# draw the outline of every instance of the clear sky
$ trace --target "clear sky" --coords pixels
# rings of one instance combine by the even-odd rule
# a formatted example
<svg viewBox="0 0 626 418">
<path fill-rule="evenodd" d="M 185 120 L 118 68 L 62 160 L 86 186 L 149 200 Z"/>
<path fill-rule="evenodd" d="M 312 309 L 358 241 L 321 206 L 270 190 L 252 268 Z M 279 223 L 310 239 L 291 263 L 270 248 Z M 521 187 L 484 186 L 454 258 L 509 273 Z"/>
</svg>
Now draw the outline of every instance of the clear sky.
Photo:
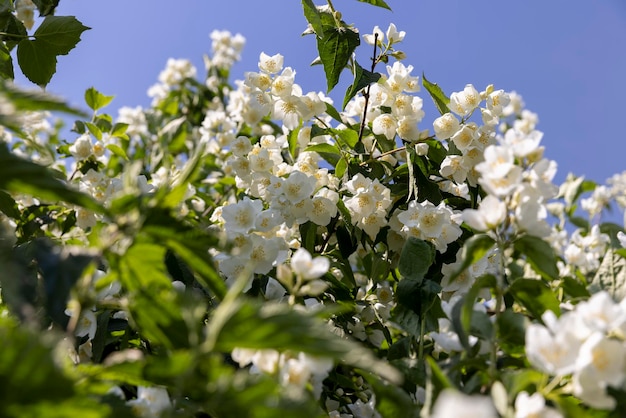
<svg viewBox="0 0 626 418">
<path fill-rule="evenodd" d="M 619 0 L 387 0 L 392 12 L 352 0 L 334 0 L 335 7 L 342 12 L 345 20 L 369 34 L 375 24 L 385 30 L 391 21 L 408 34 L 400 48 L 407 53 L 405 64 L 414 65 L 414 75 L 426 74 L 430 81 L 436 82 L 449 94 L 472 82 L 479 91 L 491 83 L 508 91 L 514 90 L 522 95 L 529 110 L 538 113 L 547 156 L 559 163 L 559 182 L 570 171 L 601 182 L 614 173 L 626 170 L 625 100 L 626 96 L 626 1 Z M 58 72 L 47 89 L 81 106 L 84 90 L 91 86 L 116 97 L 108 111 L 116 116 L 120 106 L 148 106 L 147 88 L 153 84 L 168 58 L 188 58 L 203 72 L 202 55 L 210 52 L 210 32 L 215 29 L 241 33 L 247 40 L 243 59 L 233 70 L 233 78 L 243 78 L 243 72 L 256 70 L 259 52 L 284 54 L 286 65 L 296 69 L 296 81 L 306 91 L 325 91 L 325 81 L 321 66 L 308 67 L 316 55 L 313 37 L 300 37 L 306 26 L 299 0 L 61 0 L 57 15 L 73 15 L 92 29 L 83 34 L 83 41 L 67 56 L 59 57 Z M 427 93 L 422 91 L 427 113 L 420 129 L 427 129 L 437 114 Z M 339 103 L 349 79 L 345 77 L 332 96 Z M 364 46 L 358 52 L 363 67 L 367 64 L 368 47 Z"/>
</svg>

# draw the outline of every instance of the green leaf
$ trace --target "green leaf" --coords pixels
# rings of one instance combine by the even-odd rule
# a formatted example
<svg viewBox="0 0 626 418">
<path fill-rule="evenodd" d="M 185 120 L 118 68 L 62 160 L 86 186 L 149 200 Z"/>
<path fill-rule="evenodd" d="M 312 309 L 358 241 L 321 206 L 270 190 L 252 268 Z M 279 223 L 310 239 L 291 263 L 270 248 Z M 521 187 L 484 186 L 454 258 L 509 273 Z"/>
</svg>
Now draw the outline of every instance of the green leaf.
<svg viewBox="0 0 626 418">
<path fill-rule="evenodd" d="M 84 25 L 73 16 L 47 16 L 43 21 L 33 35 L 38 40 L 45 41 L 53 54 L 58 55 L 66 55 L 73 49 L 80 40 L 81 34 L 86 30 L 90 29 Z"/>
<path fill-rule="evenodd" d="M 320 38 L 323 34 L 322 20 L 320 16 L 320 13 L 316 6 L 312 0 L 302 0 L 303 13 L 306 19 L 313 29 L 313 30 Z"/>
<path fill-rule="evenodd" d="M 387 9 L 391 11 L 391 8 L 382 0 L 357 0 L 360 2 L 366 3 L 383 8 Z"/>
<path fill-rule="evenodd" d="M 441 88 L 436 83 L 432 83 L 428 81 L 424 74 L 422 74 L 422 83 L 425 88 L 428 92 L 433 100 L 437 108 L 441 115 L 451 112 L 450 111 L 447 106 L 450 101 L 449 97 L 447 97 Z"/>
<path fill-rule="evenodd" d="M 547 242 L 540 238 L 529 235 L 525 235 L 514 241 L 514 248 L 518 251 L 526 255 L 528 260 L 535 271 L 547 280 L 550 280 L 558 278 L 559 274 L 556 262 L 556 257 L 552 248 Z"/>
<path fill-rule="evenodd" d="M 28 35 L 24 25 L 12 12 L 12 5 L 7 6 L 5 5 L 0 13 L 0 31 L 5 33 L 0 36 L 0 41 L 4 41 L 8 49 L 11 50 L 23 39 Z"/>
<path fill-rule="evenodd" d="M 327 82 L 327 92 L 330 92 L 338 82 L 341 73 L 346 66 L 355 49 L 360 43 L 359 34 L 348 28 L 345 27 L 323 26 L 323 36 L 317 40 L 318 51 L 325 71 Z"/>
<path fill-rule="evenodd" d="M 45 110 L 62 112 L 82 117 L 87 117 L 87 114 L 80 110 L 69 106 L 64 100 L 44 92 L 35 90 L 30 90 L 26 91 L 14 86 L 10 84 L 0 83 L 0 90 L 15 107 L 20 110 L 29 111 Z"/>
<path fill-rule="evenodd" d="M 0 78 L 7 79 L 13 79 L 14 77 L 13 63 L 12 58 L 9 51 L 4 43 L 0 42 Z"/>
<path fill-rule="evenodd" d="M 495 242 L 492 238 L 485 234 L 476 234 L 470 238 L 464 243 L 461 254 L 461 258 L 462 262 L 460 267 L 450 276 L 450 282 L 452 282 L 470 266 L 485 256 L 495 243 Z"/>
<path fill-rule="evenodd" d="M 516 301 L 526 308 L 531 315 L 539 320 L 545 311 L 550 310 L 558 316 L 560 313 L 560 304 L 553 291 L 543 280 L 521 278 L 514 281 L 506 291 L 514 297 Z"/>
<path fill-rule="evenodd" d="M 469 337 L 472 326 L 472 318 L 474 314 L 478 314 L 478 312 L 474 312 L 474 305 L 480 291 L 484 288 L 493 288 L 497 285 L 495 277 L 492 275 L 485 275 L 480 277 L 476 280 L 463 299 L 459 300 L 453 308 L 453 313 L 452 324 L 455 331 L 459 335 L 459 339 L 464 348 L 469 352 L 472 348 L 469 344 Z"/>
<path fill-rule="evenodd" d="M 406 391 L 394 385 L 391 385 L 379 379 L 375 376 L 368 376 L 367 381 L 372 387 L 376 396 L 376 408 L 383 418 L 395 418 L 399 417 L 410 418 L 420 418 L 420 409 L 413 401 Z"/>
<path fill-rule="evenodd" d="M 435 258 L 435 251 L 432 245 L 424 241 L 411 236 L 404 245 L 400 257 L 398 267 L 400 274 L 406 279 L 414 280 L 420 284 L 428 270 L 433 263 Z"/>
<path fill-rule="evenodd" d="M 344 109 L 350 100 L 360 91 L 371 84 L 376 82 L 380 79 L 381 75 L 378 73 L 374 73 L 366 70 L 358 64 L 355 59 L 354 63 L 354 67 L 353 71 L 354 75 L 354 79 L 353 83 L 347 90 L 345 94 L 342 106 L 342 109 Z"/>
<path fill-rule="evenodd" d="M 56 55 L 46 41 L 35 39 L 36 40 L 24 39 L 18 44 L 17 53 L 18 63 L 25 76 L 32 82 L 42 87 L 47 85 L 56 71 L 56 63 L 57 65 Z"/>
<path fill-rule="evenodd" d="M 337 163 L 335 167 L 335 176 L 340 179 L 343 178 L 344 175 L 348 168 L 348 164 L 345 158 L 340 158 Z"/>
<path fill-rule="evenodd" d="M 501 349 L 507 353 L 507 354 L 520 357 L 524 355 L 525 351 L 524 347 L 525 343 L 525 330 L 529 321 L 523 314 L 511 311 L 511 309 L 507 309 L 497 317 L 497 333 L 498 331 L 497 339 Z"/>
<path fill-rule="evenodd" d="M 330 104 L 329 103 L 325 103 L 326 107 L 326 113 L 330 116 L 335 120 L 341 123 L 343 123 L 341 116 L 337 110 Z"/>
<path fill-rule="evenodd" d="M 112 143 L 105 146 L 108 149 L 114 154 L 127 161 L 129 160 L 127 155 L 125 151 L 119 146 L 115 144 Z"/>
<path fill-rule="evenodd" d="M 340 143 L 352 149 L 355 147 L 358 142 L 359 137 L 357 131 L 350 129 L 331 129 L 330 132 L 335 135 Z"/>
<path fill-rule="evenodd" d="M 214 248 L 217 244 L 217 239 L 209 235 L 203 230 L 183 224 L 179 221 L 172 218 L 163 220 L 161 225 L 150 225 L 143 228 L 142 232 L 151 238 L 149 239 L 160 243 L 180 257 L 189 267 L 195 274 L 196 278 L 201 285 L 221 300 L 226 293 L 226 286 L 223 280 L 219 275 L 209 256 L 208 252 L 210 248 Z"/>
<path fill-rule="evenodd" d="M 62 201 L 84 207 L 98 213 L 106 213 L 106 210 L 90 196 L 71 188 L 64 182 L 55 177 L 52 172 L 47 168 L 13 155 L 5 146 L 0 146 L 0 188 L 10 192 L 21 193 L 36 197 L 41 200 L 58 201 Z"/>
<path fill-rule="evenodd" d="M 16 220 L 20 218 L 21 214 L 15 201 L 9 194 L 3 191 L 0 191 L 0 211 L 4 213 L 7 216 Z"/>
<path fill-rule="evenodd" d="M 336 166 L 339 160 L 342 158 L 340 149 L 336 145 L 332 145 L 327 143 L 321 143 L 308 146 L 304 151 L 309 152 L 316 152 L 323 158 L 332 165 Z"/>
<path fill-rule="evenodd" d="M 85 92 L 85 102 L 92 110 L 96 111 L 106 106 L 113 100 L 114 96 L 107 96 L 101 93 L 93 87 L 89 87 Z"/>
<path fill-rule="evenodd" d="M 53 15 L 55 11 L 55 8 L 59 5 L 59 0 L 33 0 L 33 2 L 37 7 L 39 11 L 40 16 L 44 16 Z"/>
<path fill-rule="evenodd" d="M 607 291 L 615 300 L 623 300 L 626 296 L 626 259 L 614 251 L 613 249 L 609 248 L 605 255 L 603 260 L 595 275 L 589 284 L 588 289 L 591 294 L 596 293 L 603 290 Z"/>
<path fill-rule="evenodd" d="M 223 303 L 217 308 L 206 333 L 215 337 L 215 349 L 224 352 L 231 352 L 234 348 L 273 349 L 280 351 L 290 350 L 296 352 L 300 351 L 316 356 L 329 357 L 349 365 L 369 371 L 395 383 L 401 381 L 401 374 L 388 364 L 376 358 L 371 351 L 360 344 L 333 334 L 322 319 L 316 317 L 311 313 L 295 310 L 284 304 L 260 303 L 255 301 L 238 298 Z"/>
</svg>

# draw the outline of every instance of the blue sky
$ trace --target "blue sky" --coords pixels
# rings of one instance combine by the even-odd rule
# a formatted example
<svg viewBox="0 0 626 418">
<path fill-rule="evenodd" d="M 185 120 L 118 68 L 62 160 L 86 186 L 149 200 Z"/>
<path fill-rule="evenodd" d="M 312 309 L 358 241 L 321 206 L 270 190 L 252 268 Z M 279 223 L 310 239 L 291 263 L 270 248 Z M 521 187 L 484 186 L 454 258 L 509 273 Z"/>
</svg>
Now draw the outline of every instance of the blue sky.
<svg viewBox="0 0 626 418">
<path fill-rule="evenodd" d="M 400 48 L 408 54 L 405 63 L 415 66 L 414 75 L 423 73 L 449 93 L 462 90 L 466 83 L 473 83 L 479 90 L 492 83 L 498 88 L 518 91 L 523 97 L 528 109 L 538 113 L 547 156 L 559 163 L 558 181 L 571 172 L 602 182 L 612 174 L 626 169 L 626 138 L 623 127 L 626 92 L 626 3 L 622 0 L 585 1 L 581 0 L 535 0 L 513 1 L 491 0 L 387 0 L 392 12 L 352 0 L 334 0 L 335 7 L 363 33 L 371 33 L 374 24 L 385 30 L 391 21 L 408 34 Z M 306 25 L 299 0 L 177 0 L 61 0 L 57 15 L 74 15 L 92 30 L 83 33 L 83 41 L 67 56 L 59 57 L 58 72 L 47 89 L 81 106 L 84 90 L 91 86 L 117 97 L 107 110 L 115 115 L 120 106 L 149 105 L 146 89 L 155 82 L 168 57 L 190 59 L 203 73 L 202 54 L 210 52 L 210 32 L 215 29 L 241 33 L 247 40 L 242 61 L 233 68 L 233 78 L 242 78 L 244 71 L 256 71 L 259 52 L 284 54 L 286 64 L 297 71 L 296 81 L 306 91 L 325 91 L 323 68 L 308 66 L 316 56 L 314 38 L 300 36 Z M 422 93 L 427 110 L 421 129 L 427 128 L 437 115 L 426 93 Z M 345 77 L 332 95 L 339 104 L 349 79 Z M 365 45 L 357 52 L 364 67 L 370 49 Z"/>
</svg>

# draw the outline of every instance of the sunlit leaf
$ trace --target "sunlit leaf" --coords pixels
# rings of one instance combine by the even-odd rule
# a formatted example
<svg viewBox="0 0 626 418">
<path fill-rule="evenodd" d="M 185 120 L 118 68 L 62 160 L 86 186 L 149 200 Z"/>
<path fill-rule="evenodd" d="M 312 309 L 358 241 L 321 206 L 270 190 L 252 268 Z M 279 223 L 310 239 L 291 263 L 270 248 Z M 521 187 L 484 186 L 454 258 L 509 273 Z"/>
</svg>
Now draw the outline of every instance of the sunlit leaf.
<svg viewBox="0 0 626 418">
<path fill-rule="evenodd" d="M 357 0 L 360 2 L 366 3 L 383 8 L 390 10 L 392 10 L 391 9 L 384 0 Z"/>
<path fill-rule="evenodd" d="M 351 86 L 347 90 L 345 94 L 342 106 L 343 110 L 350 100 L 363 89 L 371 84 L 376 82 L 380 79 L 381 75 L 378 73 L 374 73 L 367 70 L 363 68 L 354 60 L 354 66 L 353 70 L 354 74 L 354 80 Z"/>
<path fill-rule="evenodd" d="M 85 92 L 85 102 L 92 110 L 96 111 L 106 106 L 113 100 L 114 96 L 107 96 L 98 91 L 93 87 L 89 87 Z"/>
<path fill-rule="evenodd" d="M 609 248 L 606 253 L 599 268 L 588 286 L 589 292 L 593 294 L 603 290 L 608 292 L 616 300 L 623 300 L 626 296 L 626 259 L 616 253 L 613 249 Z"/>
<path fill-rule="evenodd" d="M 450 112 L 447 106 L 450 100 L 445 94 L 441 88 L 436 83 L 432 83 L 428 81 L 424 74 L 422 74 L 422 81 L 423 85 L 430 95 L 434 102 L 437 108 L 441 115 L 445 114 Z"/>
<path fill-rule="evenodd" d="M 323 36 L 317 39 L 318 49 L 325 72 L 327 81 L 327 92 L 330 92 L 338 82 L 341 73 L 346 66 L 355 49 L 360 43 L 359 34 L 351 29 L 345 27 L 323 26 Z"/>
</svg>

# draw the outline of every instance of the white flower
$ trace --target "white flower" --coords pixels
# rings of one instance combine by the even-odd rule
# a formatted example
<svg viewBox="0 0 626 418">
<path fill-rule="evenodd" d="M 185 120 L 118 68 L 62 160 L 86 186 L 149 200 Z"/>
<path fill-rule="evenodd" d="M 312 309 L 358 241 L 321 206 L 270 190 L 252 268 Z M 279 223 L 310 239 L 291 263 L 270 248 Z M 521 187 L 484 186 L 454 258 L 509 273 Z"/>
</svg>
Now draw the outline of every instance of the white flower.
<svg viewBox="0 0 626 418">
<path fill-rule="evenodd" d="M 466 395 L 453 389 L 445 389 L 438 396 L 433 408 L 433 412 L 431 418 L 488 418 L 494 418 L 499 417 L 490 398 L 486 396 L 474 395 Z"/>
<path fill-rule="evenodd" d="M 515 418 L 561 418 L 562 414 L 556 410 L 545 405 L 545 400 L 541 394 L 537 392 L 531 395 L 524 391 L 518 394 L 515 401 Z"/>
<path fill-rule="evenodd" d="M 624 369 L 626 350 L 623 342 L 607 337 L 601 332 L 595 332 L 581 345 L 576 362 L 577 373 L 586 368 L 585 376 L 597 382 L 602 385 L 619 386 L 624 380 L 625 376 Z"/>
<path fill-rule="evenodd" d="M 230 232 L 240 232 L 247 233 L 254 227 L 256 219 L 263 209 L 263 204 L 261 200 L 252 200 L 246 197 L 244 199 L 236 203 L 223 207 L 222 212 L 222 217 L 225 222 L 225 228 Z"/>
<path fill-rule="evenodd" d="M 76 139 L 75 143 L 68 148 L 73 157 L 78 160 L 84 160 L 88 158 L 93 153 L 93 149 L 91 139 L 89 133 L 85 133 Z"/>
<path fill-rule="evenodd" d="M 398 32 L 396 27 L 394 23 L 390 23 L 390 24 L 386 32 L 386 35 L 388 40 L 390 44 L 392 44 L 400 42 L 404 39 L 406 33 L 403 31 Z"/>
<path fill-rule="evenodd" d="M 451 113 L 446 113 L 438 118 L 433 122 L 433 126 L 435 133 L 437 139 L 442 140 L 447 139 L 454 135 L 458 131 L 460 127 L 460 123 L 458 119 Z"/>
<path fill-rule="evenodd" d="M 450 100 L 448 107 L 450 110 L 460 116 L 465 116 L 471 113 L 480 104 L 481 100 L 480 93 L 471 84 L 467 84 L 462 92 L 455 92 L 450 95 Z"/>
<path fill-rule="evenodd" d="M 390 140 L 394 138 L 396 133 L 397 125 L 397 121 L 392 115 L 388 114 L 382 114 L 374 119 L 372 123 L 372 131 L 377 135 L 383 135 Z"/>
<path fill-rule="evenodd" d="M 384 34 L 381 29 L 377 26 L 375 26 L 372 34 L 364 34 L 363 37 L 366 43 L 373 46 L 375 44 L 374 40 L 376 39 L 377 46 L 381 46 L 383 41 L 384 41 Z"/>
<path fill-rule="evenodd" d="M 330 262 L 328 258 L 324 257 L 317 257 L 313 258 L 307 250 L 303 248 L 299 248 L 293 255 L 291 258 L 291 267 L 294 273 L 305 280 L 316 279 L 327 273 L 330 267 Z"/>
<path fill-rule="evenodd" d="M 626 248 L 626 235 L 624 232 L 620 231 L 617 233 L 617 237 L 622 247 Z"/>
<path fill-rule="evenodd" d="M 280 54 L 276 54 L 272 56 L 269 56 L 263 52 L 260 55 L 258 66 L 260 70 L 266 73 L 271 74 L 276 74 L 282 70 L 283 68 L 284 57 Z"/>
<path fill-rule="evenodd" d="M 485 231 L 494 229 L 506 220 L 507 210 L 505 203 L 496 197 L 488 194 L 481 202 L 477 210 L 471 209 L 464 210 L 462 216 L 464 222 L 477 231 Z"/>
<path fill-rule="evenodd" d="M 131 407 L 134 414 L 142 417 L 149 418 L 159 417 L 167 410 L 171 407 L 171 402 L 167 391 L 165 388 L 155 387 L 149 387 L 139 386 L 137 392 L 137 398 L 127 402 L 127 405 Z"/>
</svg>

